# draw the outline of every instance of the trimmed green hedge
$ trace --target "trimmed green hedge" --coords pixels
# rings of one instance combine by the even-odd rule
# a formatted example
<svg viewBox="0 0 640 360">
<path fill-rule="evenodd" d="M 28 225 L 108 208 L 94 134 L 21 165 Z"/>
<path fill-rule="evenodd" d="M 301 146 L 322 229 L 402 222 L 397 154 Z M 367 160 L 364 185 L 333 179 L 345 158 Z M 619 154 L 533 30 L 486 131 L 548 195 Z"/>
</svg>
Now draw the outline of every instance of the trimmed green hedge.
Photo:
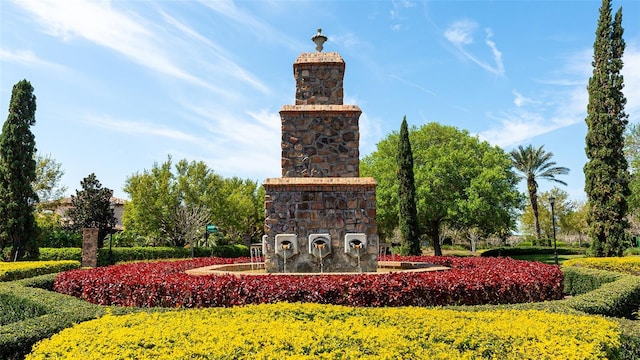
<svg viewBox="0 0 640 360">
<path fill-rule="evenodd" d="M 617 319 L 620 324 L 622 332 L 621 341 L 621 350 L 620 348 L 621 357 L 620 358 L 624 360 L 635 360 L 640 359 L 640 321 L 635 319 L 635 321 L 624 319 Z"/>
<path fill-rule="evenodd" d="M 554 254 L 554 249 L 547 247 L 535 247 L 503 247 L 491 249 L 486 251 L 482 252 L 480 256 L 485 257 L 503 257 L 519 255 L 549 254 Z M 571 248 L 563 247 L 561 248 L 557 248 L 557 254 L 562 255 L 582 255 L 586 253 L 586 249 L 578 248 Z"/>
<path fill-rule="evenodd" d="M 573 296 L 587 293 L 599 288 L 604 285 L 616 281 L 625 275 L 615 272 L 579 267 L 570 266 L 568 267 L 563 267 L 562 270 L 564 274 L 564 291 L 565 293 Z"/>
<path fill-rule="evenodd" d="M 0 358 L 10 360 L 23 358 L 30 350 L 33 344 L 77 323 L 99 317 L 105 313 L 105 309 L 101 307 L 72 297 L 41 289 L 25 287 L 16 282 L 0 283 L 0 307 L 5 313 L 5 308 L 12 313 L 2 317 L 3 322 L 0 328 Z M 15 313 L 23 306 L 27 313 L 21 315 Z"/>
<path fill-rule="evenodd" d="M 629 275 L 623 275 L 620 279 L 603 285 L 597 289 L 592 291 L 566 300 L 571 307 L 589 314 L 597 314 L 614 317 L 622 317 L 631 319 L 635 318 L 640 307 L 640 277 Z"/>
<path fill-rule="evenodd" d="M 114 263 L 143 260 L 167 259 L 178 258 L 191 258 L 191 249 L 179 247 L 114 247 L 112 251 Z M 249 256 L 249 250 L 247 246 L 241 245 L 222 245 L 211 248 L 195 248 L 194 253 L 195 257 L 208 257 L 213 256 L 217 257 L 232 258 Z M 41 248 L 39 260 L 74 260 L 81 261 L 82 248 Z M 108 248 L 102 248 L 98 250 L 98 266 L 108 266 L 110 257 Z"/>
</svg>

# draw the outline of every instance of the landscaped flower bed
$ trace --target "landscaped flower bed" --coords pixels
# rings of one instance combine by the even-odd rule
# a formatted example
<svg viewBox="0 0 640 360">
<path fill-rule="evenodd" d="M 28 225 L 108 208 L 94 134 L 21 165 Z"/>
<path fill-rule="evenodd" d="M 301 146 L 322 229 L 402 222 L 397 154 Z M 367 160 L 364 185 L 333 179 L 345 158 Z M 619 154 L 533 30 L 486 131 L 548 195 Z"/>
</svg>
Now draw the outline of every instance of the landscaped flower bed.
<svg viewBox="0 0 640 360">
<path fill-rule="evenodd" d="M 10 281 L 27 278 L 40 275 L 64 271 L 72 269 L 76 269 L 80 267 L 80 262 L 72 260 L 63 260 L 59 261 L 30 261 L 8 262 L 0 262 L 0 281 Z"/>
<path fill-rule="evenodd" d="M 533 310 L 504 310 L 469 312 L 442 309 L 409 307 L 397 308 L 358 308 L 328 305 L 279 303 L 275 304 L 252 305 L 230 309 L 194 309 L 156 313 L 139 313 L 120 316 L 109 315 L 77 325 L 37 344 L 26 360 L 51 359 L 323 359 L 573 359 L 600 359 L 615 358 L 620 344 L 620 332 L 616 323 L 601 317 L 579 315 L 555 314 Z"/>
<path fill-rule="evenodd" d="M 240 276 L 230 275 L 190 276 L 183 272 L 188 269 L 211 265 L 246 262 L 250 259 L 203 258 L 185 261 L 133 263 L 86 270 L 74 270 L 59 274 L 54 284 L 55 291 L 75 296 L 96 304 L 147 307 L 223 307 L 248 304 L 284 302 L 307 302 L 357 306 L 419 306 L 464 305 L 535 302 L 562 298 L 563 275 L 558 267 L 534 262 L 519 261 L 507 258 L 406 257 L 395 258 L 399 260 L 428 262 L 451 267 L 449 271 L 420 273 L 400 272 L 384 274 L 361 274 L 298 276 L 286 275 L 270 276 L 244 275 Z"/>
<path fill-rule="evenodd" d="M 580 267 L 624 273 L 635 275 L 640 275 L 640 256 L 628 256 L 626 257 L 600 258 L 579 258 L 567 260 L 563 263 L 563 267 L 569 267 L 573 266 Z"/>
</svg>

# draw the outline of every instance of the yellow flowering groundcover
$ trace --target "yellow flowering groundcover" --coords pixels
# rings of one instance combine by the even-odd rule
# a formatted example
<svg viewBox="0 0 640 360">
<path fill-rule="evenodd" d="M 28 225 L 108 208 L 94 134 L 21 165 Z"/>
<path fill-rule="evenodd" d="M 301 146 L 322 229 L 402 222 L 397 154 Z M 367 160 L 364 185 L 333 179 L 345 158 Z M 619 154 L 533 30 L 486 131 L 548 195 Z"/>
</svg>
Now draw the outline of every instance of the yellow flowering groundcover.
<svg viewBox="0 0 640 360">
<path fill-rule="evenodd" d="M 80 268 L 80 262 L 73 260 L 63 260 L 59 261 L 30 261 L 8 262 L 0 262 L 0 281 L 9 281 L 31 277 L 46 274 L 53 273 Z"/>
<path fill-rule="evenodd" d="M 575 266 L 624 273 L 635 275 L 640 275 L 640 257 L 636 256 L 630 256 L 626 257 L 606 258 L 580 258 L 567 260 L 563 264 L 564 267 Z"/>
<path fill-rule="evenodd" d="M 193 309 L 151 313 L 142 312 L 120 316 L 107 315 L 99 319 L 81 323 L 35 345 L 27 360 L 52 359 L 322 359 L 598 359 L 615 358 L 620 344 L 620 335 L 617 324 L 601 317 L 578 315 L 554 314 L 535 310 L 505 310 L 470 312 L 433 308 L 408 307 L 388 308 L 357 308 L 335 305 L 280 303 L 227 308 Z"/>
</svg>

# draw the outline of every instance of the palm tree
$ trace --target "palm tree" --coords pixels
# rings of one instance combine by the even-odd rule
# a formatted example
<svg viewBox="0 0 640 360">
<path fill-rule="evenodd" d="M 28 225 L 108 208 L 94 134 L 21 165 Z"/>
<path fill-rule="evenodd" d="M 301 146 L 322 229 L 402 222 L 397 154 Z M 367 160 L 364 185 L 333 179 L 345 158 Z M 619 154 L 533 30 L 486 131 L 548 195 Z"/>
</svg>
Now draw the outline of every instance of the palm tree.
<svg viewBox="0 0 640 360">
<path fill-rule="evenodd" d="M 550 160 L 554 153 L 544 151 L 544 146 L 540 146 L 537 150 L 531 145 L 525 147 L 519 146 L 517 150 L 513 149 L 510 153 L 513 161 L 513 166 L 521 173 L 520 178 L 526 179 L 528 192 L 534 216 L 537 240 L 540 240 L 541 234 L 538 216 L 538 209 L 537 192 L 538 186 L 537 179 L 543 179 L 553 181 L 567 186 L 565 182 L 555 178 L 556 175 L 565 175 L 569 173 L 569 168 L 556 166 L 556 163 Z M 549 247 L 551 241 L 549 238 Z"/>
</svg>

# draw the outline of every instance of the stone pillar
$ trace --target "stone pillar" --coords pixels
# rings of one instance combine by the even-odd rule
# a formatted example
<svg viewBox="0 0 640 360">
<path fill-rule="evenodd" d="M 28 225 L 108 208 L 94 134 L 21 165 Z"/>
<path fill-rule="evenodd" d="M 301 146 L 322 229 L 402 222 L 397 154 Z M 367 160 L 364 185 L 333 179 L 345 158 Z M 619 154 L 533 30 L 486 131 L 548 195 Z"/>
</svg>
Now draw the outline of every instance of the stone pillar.
<svg viewBox="0 0 640 360">
<path fill-rule="evenodd" d="M 82 235 L 83 235 L 82 242 L 82 256 L 81 263 L 82 267 L 97 267 L 98 245 L 98 238 L 99 228 L 83 228 Z"/>
</svg>

